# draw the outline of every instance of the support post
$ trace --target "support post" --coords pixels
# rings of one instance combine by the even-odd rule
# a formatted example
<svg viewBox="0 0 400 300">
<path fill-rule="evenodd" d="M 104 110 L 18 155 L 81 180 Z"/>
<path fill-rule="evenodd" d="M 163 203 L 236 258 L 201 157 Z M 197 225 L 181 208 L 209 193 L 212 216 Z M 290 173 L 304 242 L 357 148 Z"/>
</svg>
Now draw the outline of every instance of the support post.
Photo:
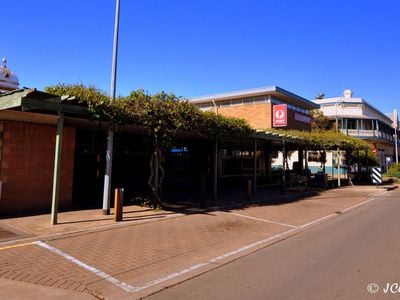
<svg viewBox="0 0 400 300">
<path fill-rule="evenodd" d="M 299 175 L 304 175 L 304 152 L 302 148 L 298 148 L 297 150 L 298 156 L 298 170 L 294 170 L 297 171 Z"/>
<path fill-rule="evenodd" d="M 64 112 L 59 112 L 57 120 L 57 129 L 55 145 L 54 171 L 53 176 L 52 202 L 51 215 L 51 225 L 56 225 L 58 222 L 58 207 L 60 187 L 60 176 L 62 157 L 62 145 L 64 125 Z"/>
<path fill-rule="evenodd" d="M 206 186 L 205 176 L 203 173 L 200 177 L 200 207 L 204 207 L 206 206 L 205 203 L 206 202 L 205 198 Z"/>
<path fill-rule="evenodd" d="M 107 141 L 106 162 L 106 166 L 104 182 L 103 199 L 103 214 L 105 215 L 109 215 L 110 213 L 110 208 L 111 186 L 112 168 L 113 146 L 113 138 L 114 134 L 112 130 L 110 128 L 108 131 Z"/>
<path fill-rule="evenodd" d="M 159 189 L 159 162 L 158 151 L 155 151 L 154 154 L 154 185 L 155 193 L 158 193 Z"/>
<path fill-rule="evenodd" d="M 213 176 L 214 182 L 213 186 L 214 190 L 213 199 L 215 201 L 217 201 L 218 195 L 218 142 L 219 141 L 215 140 L 214 151 L 214 172 Z"/>
<path fill-rule="evenodd" d="M 308 151 L 306 150 L 304 150 L 304 159 L 305 173 L 307 177 L 307 180 L 310 180 L 310 174 L 308 166 Z"/>
<path fill-rule="evenodd" d="M 340 168 L 341 168 L 340 159 L 340 151 L 338 146 L 337 151 L 337 158 L 338 174 L 338 180 L 337 178 L 338 187 L 342 186 L 341 185 L 341 177 L 340 179 L 341 175 Z"/>
<path fill-rule="evenodd" d="M 246 198 L 247 200 L 251 200 L 252 188 L 252 180 L 250 179 L 248 179 L 246 185 Z"/>
<path fill-rule="evenodd" d="M 255 138 L 254 143 L 254 163 L 253 178 L 253 182 L 252 180 L 253 186 L 253 194 L 255 195 L 257 192 L 257 141 Z"/>
<path fill-rule="evenodd" d="M 282 155 L 283 157 L 282 173 L 281 182 L 281 189 L 280 191 L 282 196 L 285 192 L 286 188 L 286 169 L 287 157 L 285 141 L 283 141 Z"/>
</svg>

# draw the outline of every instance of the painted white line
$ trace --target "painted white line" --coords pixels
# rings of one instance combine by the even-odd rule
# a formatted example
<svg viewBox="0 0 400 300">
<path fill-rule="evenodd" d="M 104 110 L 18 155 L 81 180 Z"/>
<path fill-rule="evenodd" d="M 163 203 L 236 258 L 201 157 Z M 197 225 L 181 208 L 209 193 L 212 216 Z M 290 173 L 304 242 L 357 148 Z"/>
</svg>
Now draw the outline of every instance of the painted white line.
<svg viewBox="0 0 400 300">
<path fill-rule="evenodd" d="M 136 292 L 166 281 L 177 277 L 181 275 L 195 270 L 200 268 L 217 262 L 221 260 L 261 245 L 283 237 L 292 233 L 306 228 L 330 218 L 337 216 L 336 212 L 328 215 L 318 219 L 291 229 L 285 231 L 262 240 L 257 241 L 253 243 L 242 247 L 232 251 L 219 256 L 215 257 L 204 263 L 198 264 L 183 270 L 160 278 L 152 281 L 142 286 L 136 287 L 132 292 Z M 343 212 L 350 210 L 367 203 L 375 200 L 377 200 L 373 198 L 348 208 L 342 211 Z M 249 216 L 241 215 L 247 217 Z"/>
<path fill-rule="evenodd" d="M 52 252 L 61 256 L 67 260 L 79 266 L 88 271 L 93 273 L 111 283 L 123 289 L 128 292 L 132 292 L 136 290 L 136 288 L 130 285 L 120 281 L 119 280 L 104 272 L 81 261 L 62 251 L 41 241 L 38 241 L 33 243 Z"/>
<path fill-rule="evenodd" d="M 352 206 L 342 210 L 341 212 L 343 213 L 351 210 L 358 207 L 370 202 L 377 200 L 377 198 L 373 198 L 373 197 L 367 200 Z"/>
<path fill-rule="evenodd" d="M 242 252 L 250 249 L 262 244 L 266 243 L 270 241 L 284 236 L 288 234 L 297 230 L 297 228 L 293 228 L 265 239 L 258 241 L 240 248 L 222 255 L 211 259 L 204 263 L 198 264 L 178 272 L 168 275 L 152 281 L 142 286 L 135 288 L 134 292 L 136 292 L 147 288 L 166 281 L 177 277 L 181 275 L 195 270 L 200 268 L 217 262 L 225 258 L 238 254 Z"/>
<path fill-rule="evenodd" d="M 245 246 L 217 257 L 213 258 L 209 260 L 209 263 L 214 263 L 218 261 L 237 254 L 255 247 L 265 243 L 267 243 L 275 239 L 277 239 L 293 232 L 297 230 L 298 230 L 298 228 L 294 228 L 272 236 L 262 240 L 260 240 L 251 244 Z"/>
<path fill-rule="evenodd" d="M 293 228 L 266 238 L 224 254 L 211 259 L 206 262 L 195 265 L 185 269 L 159 278 L 140 286 L 135 287 L 120 281 L 105 273 L 80 261 L 58 249 L 40 241 L 34 243 L 55 253 L 60 255 L 66 259 L 99 276 L 121 288 L 129 292 L 137 292 L 161 283 L 167 281 L 209 265 L 213 264 L 221 260 L 240 253 L 258 246 L 272 241 L 281 238 L 294 232 L 299 231 L 310 226 L 338 215 L 334 213 L 313 221 L 296 227 L 296 226 L 270 221 L 272 223 L 279 224 L 285 226 L 293 227 Z M 376 201 L 376 197 L 342 210 L 342 213 L 358 207 L 372 201 Z M 268 220 L 260 219 L 239 214 L 231 213 L 232 214 L 262 221 L 269 222 Z"/>
<path fill-rule="evenodd" d="M 302 229 L 308 227 L 317 223 L 319 223 L 327 219 L 331 218 L 335 216 L 337 216 L 337 214 L 333 213 L 331 214 L 326 216 L 310 222 L 299 226 L 296 228 Z"/>
<path fill-rule="evenodd" d="M 142 286 L 138 287 L 137 287 L 131 292 L 137 292 L 139 291 L 155 285 L 166 281 L 177 277 L 186 273 L 188 273 L 200 268 L 206 266 L 210 264 L 209 262 L 205 262 L 207 263 L 202 263 L 192 266 L 188 268 L 175 273 L 173 273 L 155 280 L 149 282 Z"/>
<path fill-rule="evenodd" d="M 230 214 L 242 217 L 259 221 L 261 221 L 274 224 L 280 225 L 292 228 L 295 228 L 296 226 L 279 222 L 265 219 L 258 218 L 245 215 L 241 214 L 234 213 L 228 212 Z"/>
</svg>

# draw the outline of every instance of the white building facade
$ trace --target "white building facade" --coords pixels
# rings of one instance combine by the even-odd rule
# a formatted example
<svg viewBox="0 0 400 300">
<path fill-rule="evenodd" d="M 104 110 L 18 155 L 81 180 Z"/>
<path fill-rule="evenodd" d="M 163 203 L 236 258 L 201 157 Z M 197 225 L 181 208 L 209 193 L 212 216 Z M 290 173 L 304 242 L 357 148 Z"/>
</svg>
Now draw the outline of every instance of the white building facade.
<svg viewBox="0 0 400 300">
<path fill-rule="evenodd" d="M 364 99 L 362 98 L 353 97 L 352 90 L 345 90 L 342 97 L 327 98 L 313 100 L 313 102 L 320 105 L 320 109 L 326 117 L 330 119 L 337 130 L 345 134 L 366 140 L 372 144 L 371 150 L 377 157 L 380 165 L 385 171 L 387 166 L 387 162 L 395 160 L 395 131 L 393 122 L 388 116 L 381 112 Z"/>
</svg>

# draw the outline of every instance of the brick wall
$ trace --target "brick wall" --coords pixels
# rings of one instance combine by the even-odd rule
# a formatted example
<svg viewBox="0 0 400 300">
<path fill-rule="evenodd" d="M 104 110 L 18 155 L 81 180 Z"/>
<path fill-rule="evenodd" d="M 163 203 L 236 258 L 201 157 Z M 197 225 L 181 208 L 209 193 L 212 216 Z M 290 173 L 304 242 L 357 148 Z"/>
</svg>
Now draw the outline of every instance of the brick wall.
<svg viewBox="0 0 400 300">
<path fill-rule="evenodd" d="M 222 106 L 218 108 L 218 113 L 225 116 L 232 117 L 236 117 L 244 119 L 255 129 L 267 129 L 272 128 L 272 107 L 271 103 L 262 103 L 260 104 L 254 104 L 231 106 Z M 279 127 L 283 129 L 311 130 L 310 124 L 309 124 L 295 120 L 294 116 L 295 112 L 289 109 L 288 108 L 287 116 L 287 127 Z"/>
<path fill-rule="evenodd" d="M 244 119 L 253 127 L 257 129 L 262 129 L 271 128 L 272 123 L 271 118 L 272 111 L 271 107 L 272 107 L 270 103 L 263 103 L 259 104 L 255 104 L 232 106 L 222 106 L 218 108 L 218 113 L 225 116 L 232 117 L 236 117 Z"/>
<path fill-rule="evenodd" d="M 0 206 L 0 212 L 9 213 L 19 213 L 27 211 L 46 209 L 50 209 L 51 203 L 53 176 L 56 126 L 34 124 L 21 122 L 4 121 L 3 143 L 1 161 L 0 179 L 3 183 Z M 72 201 L 73 172 L 75 139 L 75 128 L 64 128 L 61 174 L 61 186 L 59 203 L 60 207 L 69 207 Z"/>
</svg>

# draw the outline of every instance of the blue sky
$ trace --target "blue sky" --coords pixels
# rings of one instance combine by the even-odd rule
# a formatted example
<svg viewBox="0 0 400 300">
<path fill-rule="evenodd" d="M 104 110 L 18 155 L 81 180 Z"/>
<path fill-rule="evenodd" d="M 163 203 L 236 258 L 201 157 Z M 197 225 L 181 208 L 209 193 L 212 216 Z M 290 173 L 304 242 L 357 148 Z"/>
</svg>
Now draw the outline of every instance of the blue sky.
<svg viewBox="0 0 400 300">
<path fill-rule="evenodd" d="M 263 0 L 229 1 L 205 0 L 199 1 L 177 0 L 121 0 L 120 35 L 117 83 L 117 94 L 126 95 L 132 90 L 141 88 L 153 93 L 163 90 L 185 97 L 201 96 L 213 93 L 276 85 L 309 99 L 320 93 L 325 93 L 326 97 L 340 96 L 344 89 L 353 89 L 354 96 L 364 98 L 383 112 L 389 112 L 400 107 L 400 17 L 400 1 L 394 0 L 377 1 L 367 0 Z M 94 85 L 108 92 L 110 88 L 113 30 L 115 10 L 115 0 L 36 0 L 2 1 L 2 36 L 0 46 L 0 56 L 8 58 L 8 65 L 19 77 L 21 86 L 42 88 L 59 83 L 81 83 Z"/>
</svg>

